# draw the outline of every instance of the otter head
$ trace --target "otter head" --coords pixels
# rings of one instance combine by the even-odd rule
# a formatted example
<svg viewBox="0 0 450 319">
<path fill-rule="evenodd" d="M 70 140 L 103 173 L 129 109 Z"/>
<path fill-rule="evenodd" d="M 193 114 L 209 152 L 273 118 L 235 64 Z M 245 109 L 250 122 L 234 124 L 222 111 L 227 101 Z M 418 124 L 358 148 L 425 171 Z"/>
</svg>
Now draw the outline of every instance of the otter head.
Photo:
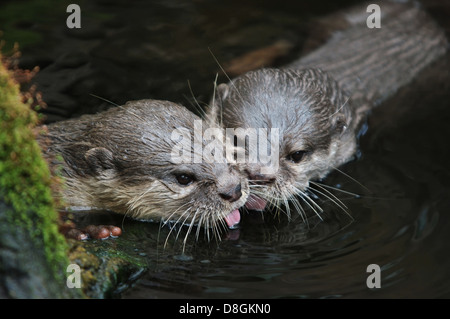
<svg viewBox="0 0 450 319">
<path fill-rule="evenodd" d="M 208 141 L 202 138 L 197 140 L 200 144 L 191 143 L 195 134 L 203 134 L 202 121 L 195 115 L 183 107 L 167 101 L 142 100 L 130 102 L 123 106 L 114 108 L 100 114 L 85 116 L 70 124 L 62 122 L 51 130 L 60 132 L 52 134 L 65 142 L 53 142 L 58 146 L 67 166 L 64 169 L 66 177 L 65 202 L 72 206 L 86 206 L 115 211 L 140 219 L 204 226 L 209 229 L 225 224 L 231 227 L 238 223 L 240 217 L 238 209 L 245 204 L 248 194 L 248 184 L 245 176 L 225 162 L 206 161 L 194 155 L 206 147 Z M 175 132 L 188 134 L 184 140 Z M 76 127 L 76 131 L 66 132 L 68 127 Z M 185 157 L 180 159 L 180 154 L 190 154 L 189 158 Z M 194 132 L 195 125 L 200 125 L 200 131 Z"/>
<path fill-rule="evenodd" d="M 247 174 L 250 182 L 251 195 L 246 205 L 249 209 L 262 210 L 268 201 L 277 206 L 281 203 L 285 203 L 296 194 L 303 195 L 308 188 L 311 180 L 323 178 L 334 168 L 348 161 L 354 154 L 356 147 L 355 128 L 356 122 L 352 109 L 352 102 L 339 86 L 330 76 L 318 69 L 291 70 L 275 69 L 262 69 L 246 73 L 227 84 L 219 85 L 208 114 L 209 122 L 216 118 L 224 128 L 235 128 L 252 129 L 266 128 L 270 134 L 259 136 L 256 144 L 240 142 L 241 137 L 235 135 L 235 144 L 245 145 L 248 155 L 257 148 L 259 157 L 257 161 L 252 162 L 249 155 L 246 162 L 240 165 L 241 170 Z M 271 154 L 277 154 L 277 161 L 267 164 L 261 160 L 261 154 L 269 154 L 266 149 L 268 145 Z M 274 134 L 278 132 L 278 139 L 273 139 Z M 246 142 L 252 141 L 245 135 Z"/>
</svg>

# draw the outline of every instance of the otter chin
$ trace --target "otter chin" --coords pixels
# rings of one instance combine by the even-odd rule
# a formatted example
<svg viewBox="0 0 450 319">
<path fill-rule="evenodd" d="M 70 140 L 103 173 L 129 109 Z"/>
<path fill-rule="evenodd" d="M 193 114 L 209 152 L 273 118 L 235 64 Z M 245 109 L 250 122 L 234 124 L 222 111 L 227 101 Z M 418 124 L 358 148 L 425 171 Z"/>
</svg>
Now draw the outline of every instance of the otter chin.
<svg viewBox="0 0 450 319">
<path fill-rule="evenodd" d="M 182 106 L 167 101 L 149 100 L 139 100 L 93 115 L 88 115 L 48 125 L 48 133 L 39 138 L 43 152 L 53 166 L 58 166 L 65 181 L 62 196 L 65 207 L 109 210 L 141 220 L 148 220 L 200 226 L 208 230 L 213 228 L 216 235 L 218 227 L 235 227 L 240 221 L 239 208 L 245 204 L 249 193 L 248 183 L 245 175 L 225 162 L 217 163 L 213 161 L 179 161 L 174 154 L 179 139 L 174 138 L 173 132 L 180 129 L 194 137 L 194 121 L 202 121 L 197 116 Z M 188 143 L 190 154 L 194 155 L 200 151 Z M 202 150 L 208 141 L 202 139 Z"/>
</svg>

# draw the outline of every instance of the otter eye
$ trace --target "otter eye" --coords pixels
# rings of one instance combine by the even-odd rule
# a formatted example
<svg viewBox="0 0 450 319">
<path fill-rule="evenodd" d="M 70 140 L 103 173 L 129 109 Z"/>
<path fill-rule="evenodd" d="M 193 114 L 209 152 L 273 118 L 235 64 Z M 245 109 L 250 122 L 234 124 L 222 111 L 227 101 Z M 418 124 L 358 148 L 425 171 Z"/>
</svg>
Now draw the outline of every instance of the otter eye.
<svg viewBox="0 0 450 319">
<path fill-rule="evenodd" d="M 190 185 L 194 180 L 195 182 L 195 177 L 192 175 L 184 173 L 180 174 L 175 174 L 176 179 L 179 184 L 185 186 Z"/>
<path fill-rule="evenodd" d="M 303 159 L 304 155 L 308 153 L 307 151 L 297 151 L 290 154 L 286 157 L 286 159 L 291 161 L 295 163 L 298 163 Z"/>
</svg>

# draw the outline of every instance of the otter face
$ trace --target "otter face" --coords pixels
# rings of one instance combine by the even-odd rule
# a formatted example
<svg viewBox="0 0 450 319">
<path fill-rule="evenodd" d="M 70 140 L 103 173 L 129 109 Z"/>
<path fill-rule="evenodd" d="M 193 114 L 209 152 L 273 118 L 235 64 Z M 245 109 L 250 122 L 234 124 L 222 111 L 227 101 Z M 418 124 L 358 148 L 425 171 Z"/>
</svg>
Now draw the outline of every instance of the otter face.
<svg viewBox="0 0 450 319">
<path fill-rule="evenodd" d="M 134 186 L 133 178 L 127 177 L 123 184 L 126 189 L 134 189 L 135 194 L 129 198 L 126 204 L 128 213 L 138 219 L 162 220 L 164 222 L 173 222 L 181 224 L 197 224 L 206 228 L 211 228 L 221 223 L 231 228 L 240 222 L 239 208 L 245 204 L 249 192 L 247 180 L 239 171 L 224 164 L 205 163 L 195 164 L 174 164 L 169 159 L 162 161 L 163 166 L 157 169 L 152 166 L 152 171 L 139 186 Z"/>
<path fill-rule="evenodd" d="M 296 70 L 262 69 L 244 74 L 228 84 L 220 84 L 209 113 L 210 121 L 214 118 L 220 119 L 221 125 L 226 128 L 267 128 L 271 131 L 278 130 L 279 140 L 277 144 L 279 157 L 276 165 L 267 166 L 264 174 L 261 169 L 266 165 L 259 160 L 258 162 L 241 164 L 240 169 L 248 175 L 251 190 L 251 194 L 246 204 L 247 208 L 254 210 L 263 210 L 268 202 L 278 206 L 284 204 L 296 194 L 305 198 L 311 180 L 323 178 L 333 169 L 349 160 L 356 150 L 356 140 L 351 102 L 335 81 L 322 71 L 314 69 Z M 235 138 L 236 144 L 243 145 L 243 141 Z M 267 145 L 275 144 L 267 136 Z M 250 152 L 250 146 L 246 145 L 246 152 Z M 258 148 L 261 144 L 261 140 L 258 140 Z"/>
<path fill-rule="evenodd" d="M 60 152 L 65 160 L 66 189 L 64 195 L 66 203 L 72 206 L 85 206 L 111 210 L 139 219 L 203 226 L 216 232 L 219 226 L 225 225 L 231 228 L 238 224 L 240 219 L 239 208 L 245 204 L 249 193 L 247 179 L 240 171 L 227 164 L 204 160 L 198 161 L 189 160 L 181 163 L 172 155 L 179 141 L 173 138 L 173 130 L 182 129 L 191 136 L 183 142 L 189 147 L 183 151 L 191 152 L 190 160 L 198 150 L 191 140 L 194 135 L 194 121 L 201 121 L 198 117 L 183 107 L 165 101 L 143 100 L 126 103 L 126 106 L 114 108 L 100 114 L 87 116 L 68 122 L 61 122 L 50 128 L 50 137 L 53 136 L 54 152 Z M 201 147 L 205 148 L 207 140 L 201 139 Z M 73 131 L 68 131 L 70 127 L 74 127 Z"/>
</svg>

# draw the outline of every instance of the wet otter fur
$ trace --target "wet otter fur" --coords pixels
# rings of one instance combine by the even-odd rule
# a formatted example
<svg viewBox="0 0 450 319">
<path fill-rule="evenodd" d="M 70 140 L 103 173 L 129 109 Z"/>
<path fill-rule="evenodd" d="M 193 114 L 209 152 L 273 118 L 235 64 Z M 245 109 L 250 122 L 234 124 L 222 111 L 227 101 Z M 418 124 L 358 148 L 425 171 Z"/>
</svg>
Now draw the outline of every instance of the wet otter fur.
<svg viewBox="0 0 450 319">
<path fill-rule="evenodd" d="M 380 29 L 369 29 L 366 24 L 367 6 L 359 6 L 340 16 L 340 21 L 347 25 L 345 30 L 335 33 L 327 43 L 283 68 L 265 68 L 248 72 L 224 84 L 218 86 L 207 115 L 208 122 L 217 121 L 224 128 L 256 128 L 279 129 L 279 163 L 270 174 L 261 173 L 261 163 L 247 163 L 240 166 L 249 178 L 251 194 L 246 205 L 248 209 L 263 210 L 268 202 L 277 207 L 291 200 L 299 212 L 304 211 L 296 195 L 303 199 L 304 203 L 318 212 L 322 209 L 309 197 L 309 192 L 339 202 L 326 189 L 314 181 L 325 177 L 331 171 L 352 159 L 357 149 L 357 136 L 364 119 L 372 108 L 393 95 L 401 87 L 409 83 L 427 66 L 445 53 L 449 44 L 443 32 L 426 13 L 416 6 L 384 2 L 380 4 L 382 15 Z"/>
</svg>

